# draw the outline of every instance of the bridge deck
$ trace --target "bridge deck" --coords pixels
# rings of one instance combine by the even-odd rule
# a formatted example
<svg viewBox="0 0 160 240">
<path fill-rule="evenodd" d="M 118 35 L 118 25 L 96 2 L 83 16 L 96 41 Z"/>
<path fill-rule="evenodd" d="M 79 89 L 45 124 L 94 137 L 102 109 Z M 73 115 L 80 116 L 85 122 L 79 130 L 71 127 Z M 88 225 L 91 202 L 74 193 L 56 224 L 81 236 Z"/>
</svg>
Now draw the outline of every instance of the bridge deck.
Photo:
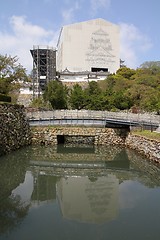
<svg viewBox="0 0 160 240">
<path fill-rule="evenodd" d="M 29 121 L 30 125 L 32 126 L 45 125 L 43 126 L 52 125 L 77 125 L 92 126 L 107 127 L 112 125 L 121 127 L 126 126 L 145 126 L 158 128 L 160 124 L 160 116 L 156 115 L 127 113 L 119 112 L 95 111 L 91 111 L 85 110 L 81 111 L 73 110 L 56 110 L 54 111 L 45 111 L 33 113 L 29 113 L 27 114 Z"/>
</svg>

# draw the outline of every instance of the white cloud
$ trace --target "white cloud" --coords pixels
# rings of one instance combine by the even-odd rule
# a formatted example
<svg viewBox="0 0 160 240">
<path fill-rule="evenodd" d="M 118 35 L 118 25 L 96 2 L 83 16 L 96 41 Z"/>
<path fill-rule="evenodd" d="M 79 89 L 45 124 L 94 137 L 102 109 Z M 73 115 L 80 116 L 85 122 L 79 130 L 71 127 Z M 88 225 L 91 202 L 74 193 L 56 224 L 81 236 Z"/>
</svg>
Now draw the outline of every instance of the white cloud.
<svg viewBox="0 0 160 240">
<path fill-rule="evenodd" d="M 30 49 L 32 49 L 33 45 L 49 45 L 49 43 L 55 44 L 52 47 L 56 46 L 56 38 L 57 32 L 49 31 L 47 31 L 43 28 L 28 22 L 24 16 L 12 16 L 10 20 L 10 24 L 12 32 L 13 33 L 0 32 L 0 38 L 1 54 L 7 54 L 13 56 L 17 56 L 19 59 L 19 61 L 29 72 L 32 68 L 32 58 L 30 53 Z"/>
<path fill-rule="evenodd" d="M 139 66 L 139 61 L 138 56 L 140 56 L 140 54 L 143 54 L 149 50 L 152 46 L 151 40 L 136 27 L 132 24 L 122 23 L 120 23 L 120 28 L 121 44 L 121 59 L 126 61 L 125 62 L 125 63 L 128 67 L 135 68 Z"/>
<path fill-rule="evenodd" d="M 73 5 L 72 3 L 72 7 L 67 8 L 63 9 L 61 13 L 62 15 L 63 21 L 63 25 L 71 23 L 75 20 L 75 15 L 76 11 L 80 9 L 80 4 L 77 0 L 76 3 L 75 1 Z"/>
<path fill-rule="evenodd" d="M 52 32 L 47 31 L 41 27 L 34 25 L 26 21 L 26 18 L 24 16 L 18 17 L 20 16 L 14 16 L 10 19 L 10 23 L 12 27 L 14 32 L 16 35 L 21 37 L 25 35 L 26 36 L 31 36 L 37 39 L 38 38 L 45 37 L 43 36 L 49 37 L 47 36 L 52 35 Z"/>
<path fill-rule="evenodd" d="M 110 7 L 111 0 L 90 0 L 91 8 L 91 12 L 93 16 L 97 14 L 96 13 L 102 8 L 103 10 L 104 8 L 107 9 Z"/>
</svg>

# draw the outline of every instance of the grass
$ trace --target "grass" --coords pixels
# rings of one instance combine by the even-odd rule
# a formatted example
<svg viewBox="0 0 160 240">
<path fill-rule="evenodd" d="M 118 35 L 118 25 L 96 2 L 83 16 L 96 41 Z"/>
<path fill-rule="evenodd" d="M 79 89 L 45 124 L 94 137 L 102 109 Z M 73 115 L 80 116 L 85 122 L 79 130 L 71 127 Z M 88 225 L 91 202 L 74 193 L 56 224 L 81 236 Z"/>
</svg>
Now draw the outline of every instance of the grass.
<svg viewBox="0 0 160 240">
<path fill-rule="evenodd" d="M 139 131 L 135 130 L 134 132 L 133 130 L 133 134 L 135 134 L 141 136 L 146 137 L 153 140 L 157 140 L 160 141 L 160 133 L 156 132 L 152 132 L 149 130 L 145 130 Z"/>
</svg>

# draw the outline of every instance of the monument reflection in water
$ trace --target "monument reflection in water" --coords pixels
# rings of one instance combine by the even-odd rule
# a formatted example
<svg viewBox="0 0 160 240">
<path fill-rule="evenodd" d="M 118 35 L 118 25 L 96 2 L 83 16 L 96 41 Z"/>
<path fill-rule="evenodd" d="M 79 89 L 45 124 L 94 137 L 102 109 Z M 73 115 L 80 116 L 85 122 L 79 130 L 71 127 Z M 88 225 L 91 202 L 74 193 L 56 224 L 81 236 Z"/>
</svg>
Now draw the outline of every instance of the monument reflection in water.
<svg viewBox="0 0 160 240">
<path fill-rule="evenodd" d="M 57 197 L 63 218 L 87 223 L 103 223 L 115 219 L 118 214 L 118 202 L 119 180 L 115 175 L 106 172 L 106 167 L 113 168 L 129 170 L 129 161 L 124 149 L 118 148 L 118 153 L 112 150 L 107 154 L 101 149 L 96 149 L 92 146 L 70 147 L 58 146 L 57 153 L 54 154 L 54 161 L 42 160 L 38 162 L 38 167 L 36 161 L 31 161 L 34 174 L 34 190 L 31 198 L 34 203 L 47 200 L 56 199 Z M 65 168 L 61 169 L 57 173 L 57 169 L 51 169 L 54 167 L 58 168 L 65 165 Z M 58 175 L 58 178 L 49 175 Z M 63 158 L 58 159 L 59 154 Z M 123 155 L 122 159 L 119 155 Z M 70 168 L 74 166 L 75 168 Z"/>
<path fill-rule="evenodd" d="M 41 147 L 29 147 L 6 156 L 2 157 L 0 163 L 0 187 L 1 193 L 0 200 L 0 240 L 9 239 L 49 239 L 86 239 L 90 238 L 95 239 L 126 239 L 142 239 L 147 236 L 158 240 L 160 232 L 158 224 L 160 217 L 158 214 L 158 196 L 160 200 L 160 178 L 159 169 L 134 152 L 117 147 L 96 148 L 85 146 L 80 148 L 62 147 L 55 149 L 43 146 Z M 150 229 L 145 227 L 148 222 L 145 215 L 149 216 Z M 152 227 L 152 218 L 156 219 Z M 137 232 L 132 231 L 133 224 Z M 154 208 L 156 208 L 156 212 L 154 214 Z M 150 207 L 144 208 L 149 205 Z"/>
<path fill-rule="evenodd" d="M 113 175 L 109 174 L 105 177 L 100 177 L 97 179 L 90 179 L 87 177 L 82 177 L 78 178 L 72 177 L 66 178 L 68 179 L 62 178 L 57 184 L 57 193 L 63 217 L 73 220 L 84 222 L 95 223 L 104 223 L 105 221 L 109 221 L 117 218 L 118 212 L 118 190 L 119 180 Z"/>
</svg>

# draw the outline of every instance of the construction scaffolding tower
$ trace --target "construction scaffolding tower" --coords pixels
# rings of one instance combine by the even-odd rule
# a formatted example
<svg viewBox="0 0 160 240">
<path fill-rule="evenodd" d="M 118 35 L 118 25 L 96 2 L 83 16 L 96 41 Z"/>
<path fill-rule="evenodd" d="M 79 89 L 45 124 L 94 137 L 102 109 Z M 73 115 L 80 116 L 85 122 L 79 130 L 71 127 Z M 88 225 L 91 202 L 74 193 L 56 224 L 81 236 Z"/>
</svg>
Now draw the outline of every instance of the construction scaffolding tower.
<svg viewBox="0 0 160 240">
<path fill-rule="evenodd" d="M 56 49 L 48 46 L 33 46 L 33 49 L 31 50 L 30 51 L 33 58 L 33 70 L 32 74 L 33 90 L 33 98 L 40 96 L 44 90 L 47 83 L 51 80 L 55 80 L 56 78 Z"/>
</svg>

